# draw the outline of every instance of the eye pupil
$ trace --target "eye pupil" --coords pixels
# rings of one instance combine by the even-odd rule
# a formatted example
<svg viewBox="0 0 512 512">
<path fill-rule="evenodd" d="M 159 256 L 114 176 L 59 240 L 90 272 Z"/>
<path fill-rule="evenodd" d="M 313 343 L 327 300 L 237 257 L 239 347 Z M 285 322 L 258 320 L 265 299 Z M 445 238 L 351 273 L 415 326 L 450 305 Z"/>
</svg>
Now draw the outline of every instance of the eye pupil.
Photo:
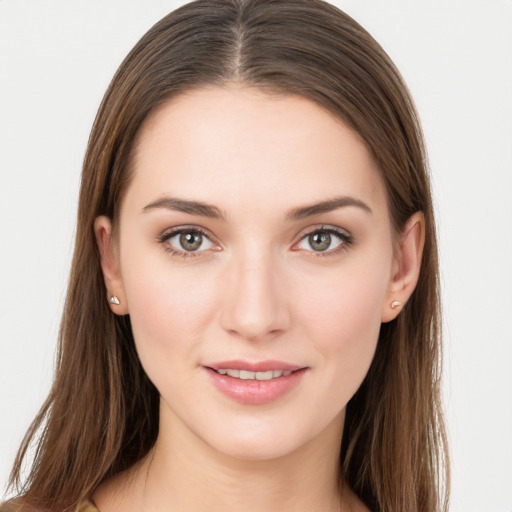
<svg viewBox="0 0 512 512">
<path fill-rule="evenodd" d="M 182 248 L 187 251 L 194 251 L 200 248 L 201 244 L 202 244 L 203 238 L 202 234 L 197 232 L 185 232 L 181 233 L 179 241 Z"/>
<path fill-rule="evenodd" d="M 331 235 L 327 232 L 316 232 L 309 235 L 309 243 L 312 249 L 316 251 L 325 251 L 330 247 L 331 243 Z"/>
</svg>

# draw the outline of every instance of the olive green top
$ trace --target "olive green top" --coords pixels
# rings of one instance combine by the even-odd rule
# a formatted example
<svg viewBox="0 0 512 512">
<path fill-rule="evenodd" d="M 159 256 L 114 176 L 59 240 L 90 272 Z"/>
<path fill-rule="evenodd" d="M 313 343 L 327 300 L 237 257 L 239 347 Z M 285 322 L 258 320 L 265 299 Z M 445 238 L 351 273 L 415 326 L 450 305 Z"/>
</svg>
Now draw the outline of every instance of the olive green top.
<svg viewBox="0 0 512 512">
<path fill-rule="evenodd" d="M 75 511 L 76 512 L 99 512 L 99 511 L 91 502 L 87 501 L 79 505 Z"/>
</svg>

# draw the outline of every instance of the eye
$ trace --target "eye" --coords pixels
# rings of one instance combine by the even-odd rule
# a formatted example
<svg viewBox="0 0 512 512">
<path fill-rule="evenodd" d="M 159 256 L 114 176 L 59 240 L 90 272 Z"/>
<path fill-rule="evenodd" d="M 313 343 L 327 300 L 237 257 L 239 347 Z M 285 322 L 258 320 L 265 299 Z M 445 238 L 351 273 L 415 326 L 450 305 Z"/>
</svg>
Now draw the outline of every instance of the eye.
<svg viewBox="0 0 512 512">
<path fill-rule="evenodd" d="M 214 247 L 213 243 L 206 234 L 196 228 L 182 228 L 168 232 L 162 236 L 161 241 L 169 246 L 168 248 L 171 252 L 178 253 L 195 253 L 205 251 Z"/>
<path fill-rule="evenodd" d="M 350 244 L 352 240 L 351 236 L 347 233 L 338 230 L 333 228 L 322 228 L 313 231 L 304 236 L 299 242 L 296 247 L 303 250 L 312 251 L 318 253 L 335 253 L 342 249 L 346 244 Z"/>
</svg>

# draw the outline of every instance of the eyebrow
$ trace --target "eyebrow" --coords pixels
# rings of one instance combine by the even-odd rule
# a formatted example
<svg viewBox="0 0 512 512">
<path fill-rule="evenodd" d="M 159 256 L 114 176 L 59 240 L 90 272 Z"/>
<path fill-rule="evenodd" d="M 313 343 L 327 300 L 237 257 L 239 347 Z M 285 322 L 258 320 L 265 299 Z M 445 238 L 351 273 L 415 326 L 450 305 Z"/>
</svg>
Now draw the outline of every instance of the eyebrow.
<svg viewBox="0 0 512 512">
<path fill-rule="evenodd" d="M 220 209 L 215 206 L 202 202 L 170 197 L 164 197 L 149 204 L 143 208 L 143 212 L 147 212 L 151 210 L 161 208 L 168 209 L 193 215 L 197 215 L 220 220 L 225 220 L 225 216 Z"/>
<path fill-rule="evenodd" d="M 294 208 L 288 212 L 287 219 L 294 221 L 301 220 L 308 217 L 330 212 L 343 207 L 356 207 L 361 209 L 370 214 L 373 213 L 370 207 L 366 203 L 359 199 L 348 196 L 340 196 L 335 198 L 303 207 Z"/>
<path fill-rule="evenodd" d="M 158 208 L 168 209 L 193 215 L 197 215 L 219 220 L 225 221 L 226 217 L 218 207 L 203 202 L 188 200 L 172 197 L 164 197 L 149 204 L 142 209 L 144 213 Z M 324 213 L 330 212 L 343 207 L 356 207 L 361 209 L 368 213 L 372 213 L 371 209 L 364 201 L 348 196 L 341 196 L 332 199 L 293 209 L 287 213 L 286 218 L 291 221 L 301 220 L 306 218 Z"/>
</svg>

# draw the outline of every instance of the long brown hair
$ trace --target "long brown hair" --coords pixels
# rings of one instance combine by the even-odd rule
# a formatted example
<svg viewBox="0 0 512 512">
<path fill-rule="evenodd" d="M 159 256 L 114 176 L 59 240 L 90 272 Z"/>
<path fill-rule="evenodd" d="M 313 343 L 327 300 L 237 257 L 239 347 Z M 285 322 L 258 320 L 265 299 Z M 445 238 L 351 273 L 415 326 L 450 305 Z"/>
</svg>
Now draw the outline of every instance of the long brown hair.
<svg viewBox="0 0 512 512">
<path fill-rule="evenodd" d="M 426 157 L 420 125 L 409 93 L 397 69 L 377 42 L 347 14 L 319 0 L 200 0 L 181 7 L 161 20 L 140 40 L 121 65 L 107 91 L 94 123 L 83 166 L 75 249 L 65 309 L 62 320 L 55 379 L 49 396 L 27 433 L 12 469 L 10 484 L 18 493 L 20 503 L 51 511 L 71 510 L 105 479 L 133 465 L 151 451 L 158 433 L 158 393 L 144 372 L 136 354 L 129 318 L 113 315 L 108 306 L 93 227 L 95 217 L 106 214 L 116 222 L 122 195 L 130 179 L 130 156 L 135 136 L 144 120 L 155 107 L 175 95 L 194 88 L 235 81 L 270 92 L 301 95 L 327 109 L 360 134 L 377 163 L 387 189 L 390 214 L 395 233 L 399 233 L 412 214 L 421 210 L 425 215 L 426 237 L 421 272 L 417 288 L 397 319 L 382 326 L 376 354 L 366 379 L 348 405 L 340 458 L 341 476 L 373 511 L 433 512 L 447 508 L 448 471 L 444 425 L 440 404 L 440 314 L 437 246 Z M 27 478 L 22 482 L 22 465 L 33 446 L 36 454 Z"/>
</svg>

